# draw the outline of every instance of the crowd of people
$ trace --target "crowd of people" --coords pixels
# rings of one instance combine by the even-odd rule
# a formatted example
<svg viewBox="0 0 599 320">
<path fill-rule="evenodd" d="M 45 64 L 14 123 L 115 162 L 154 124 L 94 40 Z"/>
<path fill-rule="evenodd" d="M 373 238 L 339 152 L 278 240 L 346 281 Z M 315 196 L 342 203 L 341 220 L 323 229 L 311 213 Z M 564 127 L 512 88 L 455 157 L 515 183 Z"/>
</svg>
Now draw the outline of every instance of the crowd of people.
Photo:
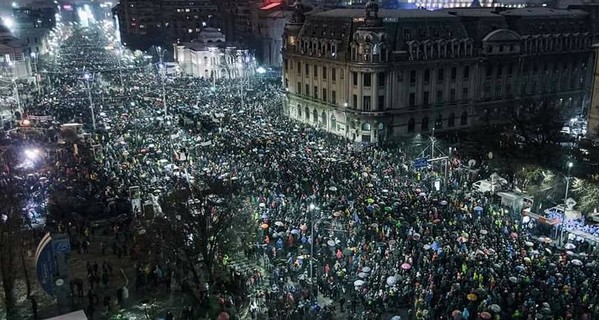
<svg viewBox="0 0 599 320">
<path fill-rule="evenodd" d="M 115 70 L 115 57 L 87 49 L 95 58 L 73 59 L 67 55 L 58 61 L 72 61 L 58 67 L 45 97 L 37 97 L 27 108 L 27 113 L 50 115 L 62 123 L 77 121 L 92 123 L 88 95 L 89 85 L 93 88 L 96 130 L 88 139 L 88 147 L 99 145 L 92 163 L 65 162 L 57 164 L 59 176 L 71 176 L 82 185 L 71 189 L 104 205 L 103 215 L 114 215 L 132 210 L 116 204 L 129 198 L 129 187 L 140 187 L 143 195 L 164 194 L 183 185 L 203 181 L 226 181 L 239 185 L 239 198 L 251 198 L 253 229 L 258 236 L 245 253 L 255 265 L 245 270 L 251 295 L 247 302 L 254 319 L 383 319 L 401 315 L 410 319 L 588 319 L 599 318 L 599 301 L 596 257 L 580 250 L 573 243 L 560 248 L 548 238 L 533 237 L 514 215 L 495 204 L 488 195 L 469 192 L 457 171 L 450 171 L 447 188 L 435 189 L 436 172 L 432 169 L 414 171 L 405 155 L 395 149 L 358 145 L 310 126 L 285 118 L 279 80 L 252 76 L 241 79 L 220 80 L 181 78 L 167 80 L 151 68 L 128 68 Z M 136 286 L 143 287 L 146 282 L 162 282 L 171 272 L 138 256 Z M 76 30 L 63 46 L 62 51 L 68 52 L 70 46 L 82 50 L 82 44 L 98 42 L 99 31 Z M 102 271 L 94 264 L 89 266 L 91 286 L 111 274 L 109 267 Z M 167 116 L 158 91 L 166 80 Z M 269 279 L 270 288 L 251 290 L 261 278 Z M 82 77 L 86 70 L 94 70 L 96 77 L 92 82 Z M 188 158 L 184 167 L 179 168 L 175 157 Z M 116 89 L 121 79 L 126 86 Z M 49 182 L 62 185 L 58 178 Z M 236 271 L 234 260 L 229 267 Z"/>
</svg>

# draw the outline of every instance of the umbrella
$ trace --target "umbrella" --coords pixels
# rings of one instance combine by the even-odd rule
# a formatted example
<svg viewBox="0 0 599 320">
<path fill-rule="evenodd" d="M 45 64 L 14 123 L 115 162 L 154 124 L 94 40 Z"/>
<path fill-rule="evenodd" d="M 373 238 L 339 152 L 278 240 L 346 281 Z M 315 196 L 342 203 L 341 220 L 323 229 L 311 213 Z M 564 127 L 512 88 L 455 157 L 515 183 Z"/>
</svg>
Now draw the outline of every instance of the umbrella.
<svg viewBox="0 0 599 320">
<path fill-rule="evenodd" d="M 420 240 L 421 237 L 420 234 L 416 233 L 415 232 L 412 236 L 413 239 L 417 241 Z"/>
<path fill-rule="evenodd" d="M 220 313 L 218 317 L 218 320 L 229 320 L 230 318 L 229 314 L 228 313 L 223 311 L 223 312 Z"/>
<path fill-rule="evenodd" d="M 397 280 L 398 279 L 394 276 L 389 276 L 391 277 L 388 277 L 386 281 L 388 285 L 392 286 L 396 284 Z"/>
<path fill-rule="evenodd" d="M 568 256 L 572 256 L 576 254 L 572 251 L 566 251 L 566 253 Z"/>
<path fill-rule="evenodd" d="M 333 214 L 334 217 L 338 217 L 342 215 L 342 212 L 340 211 L 335 211 Z"/>
<path fill-rule="evenodd" d="M 526 241 L 525 244 L 525 245 L 529 247 L 533 247 L 534 245 L 534 243 L 530 241 Z"/>
<path fill-rule="evenodd" d="M 469 301 L 475 301 L 479 298 L 478 297 L 477 295 L 473 293 L 470 293 L 466 296 Z"/>
<path fill-rule="evenodd" d="M 281 221 L 277 221 L 276 220 L 275 225 L 280 227 L 284 226 L 284 223 Z"/>
<path fill-rule="evenodd" d="M 553 254 L 551 250 L 549 248 L 545 248 L 545 250 L 548 254 L 552 255 L 550 254 Z"/>
<path fill-rule="evenodd" d="M 392 208 L 388 206 L 387 206 L 383 209 L 387 212 L 391 212 L 392 210 Z"/>
<path fill-rule="evenodd" d="M 268 229 L 269 227 L 269 225 L 265 223 L 264 223 L 259 226 L 263 229 Z"/>
<path fill-rule="evenodd" d="M 265 208 L 266 204 L 264 203 L 260 203 L 259 206 L 261 208 Z"/>
<path fill-rule="evenodd" d="M 411 269 L 411 265 L 408 263 L 403 263 L 401 266 L 401 267 L 403 270 L 407 270 Z"/>
<path fill-rule="evenodd" d="M 332 186 L 328 188 L 330 189 L 329 190 L 334 192 L 338 190 L 337 187 L 333 186 Z"/>
<path fill-rule="evenodd" d="M 390 191 L 387 189 L 382 189 L 383 194 L 384 193 L 388 193 Z"/>
<path fill-rule="evenodd" d="M 299 230 L 298 229 L 294 229 L 289 233 L 294 234 L 299 234 Z"/>
<path fill-rule="evenodd" d="M 571 250 L 576 248 L 576 246 L 575 245 L 571 243 L 566 243 L 568 244 L 564 245 L 564 248 L 568 250 Z"/>
<path fill-rule="evenodd" d="M 431 246 L 427 244 L 423 246 L 424 250 L 428 250 L 432 247 Z"/>
<path fill-rule="evenodd" d="M 358 287 L 363 285 L 364 283 L 364 281 L 362 280 L 357 280 L 354 282 L 354 286 Z"/>
<path fill-rule="evenodd" d="M 480 234 L 484 235 L 488 234 L 488 231 L 483 229 L 484 230 L 480 230 Z"/>
<path fill-rule="evenodd" d="M 397 315 L 395 316 L 394 316 L 389 320 L 401 320 L 401 316 Z"/>
<path fill-rule="evenodd" d="M 365 278 L 369 275 L 367 273 L 361 272 L 358 274 L 359 279 L 360 278 Z"/>
<path fill-rule="evenodd" d="M 263 214 L 261 217 L 261 219 L 267 219 L 270 217 L 266 214 Z"/>
<path fill-rule="evenodd" d="M 372 183 L 368 183 L 366 186 L 369 188 L 372 188 L 374 185 Z"/>
<path fill-rule="evenodd" d="M 334 247 L 336 245 L 334 240 L 328 240 L 327 243 L 329 246 Z"/>
<path fill-rule="evenodd" d="M 490 310 L 496 313 L 500 312 L 501 311 L 501 307 L 499 305 L 495 304 L 491 304 L 489 307 Z"/>
<path fill-rule="evenodd" d="M 531 258 L 529 257 L 524 257 L 524 262 L 529 263 L 531 262 Z"/>
<path fill-rule="evenodd" d="M 483 211 L 483 208 L 479 206 L 475 206 L 473 209 L 476 211 Z"/>
<path fill-rule="evenodd" d="M 368 204 L 371 204 L 375 202 L 374 199 L 370 198 L 368 198 L 367 201 Z"/>
<path fill-rule="evenodd" d="M 480 318 L 485 319 L 491 319 L 492 317 L 492 315 L 488 312 L 484 311 L 479 314 Z"/>
<path fill-rule="evenodd" d="M 510 279 L 509 280 L 514 283 L 517 283 L 518 282 L 518 278 L 517 278 L 513 276 L 508 278 Z"/>
<path fill-rule="evenodd" d="M 448 204 L 449 203 L 445 200 L 441 200 L 439 203 L 439 204 L 444 206 Z"/>
<path fill-rule="evenodd" d="M 422 192 L 421 191 L 418 195 L 421 197 L 427 196 L 426 195 L 426 193 Z"/>
<path fill-rule="evenodd" d="M 371 270 L 371 268 L 369 267 L 363 267 L 362 270 L 362 272 L 369 273 Z"/>
<path fill-rule="evenodd" d="M 571 262 L 573 265 L 580 266 L 583 264 L 581 260 L 577 259 L 573 259 Z"/>
</svg>

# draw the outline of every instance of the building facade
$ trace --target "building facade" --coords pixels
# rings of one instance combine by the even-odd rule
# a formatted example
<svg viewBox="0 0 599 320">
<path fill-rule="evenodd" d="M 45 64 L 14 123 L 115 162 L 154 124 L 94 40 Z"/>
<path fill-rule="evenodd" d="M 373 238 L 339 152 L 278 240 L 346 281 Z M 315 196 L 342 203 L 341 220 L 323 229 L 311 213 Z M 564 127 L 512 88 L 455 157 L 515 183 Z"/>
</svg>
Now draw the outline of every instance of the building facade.
<svg viewBox="0 0 599 320">
<path fill-rule="evenodd" d="M 205 26 L 218 26 L 216 17 L 217 13 L 217 7 L 212 0 L 121 0 L 113 11 L 117 18 L 122 43 L 134 48 L 146 49 L 153 45 L 158 45 L 187 42 L 195 39 Z"/>
<path fill-rule="evenodd" d="M 395 137 L 441 130 L 455 130 L 488 123 L 525 113 L 532 108 L 540 108 L 549 104 L 559 106 L 567 113 L 579 114 L 588 102 L 592 71 L 592 40 L 590 15 L 584 10 L 563 10 L 544 8 L 502 9 L 448 9 L 440 11 L 414 10 L 380 10 L 373 0 L 363 9 L 338 9 L 305 16 L 303 4 L 297 1 L 291 21 L 286 27 L 283 42 L 283 79 L 287 92 L 285 108 L 289 117 L 313 125 L 355 141 L 373 142 Z"/>
<path fill-rule="evenodd" d="M 247 49 L 242 49 L 237 43 L 226 42 L 224 34 L 217 29 L 213 28 L 205 28 L 200 33 L 197 40 L 193 42 L 183 43 L 174 45 L 174 56 L 175 60 L 179 65 L 183 74 L 199 77 L 218 79 L 223 78 L 237 78 L 246 76 L 255 72 L 255 60 Z"/>
</svg>

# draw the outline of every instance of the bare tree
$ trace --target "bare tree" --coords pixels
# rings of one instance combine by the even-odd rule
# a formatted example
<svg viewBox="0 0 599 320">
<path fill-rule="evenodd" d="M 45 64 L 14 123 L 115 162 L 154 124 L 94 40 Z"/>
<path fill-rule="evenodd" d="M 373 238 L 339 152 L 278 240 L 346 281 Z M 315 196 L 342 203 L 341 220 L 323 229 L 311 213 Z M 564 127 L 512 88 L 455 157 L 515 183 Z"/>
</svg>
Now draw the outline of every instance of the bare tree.
<svg viewBox="0 0 599 320">
<path fill-rule="evenodd" d="M 229 253 L 239 248 L 238 235 L 246 230 L 249 217 L 242 214 L 241 203 L 235 195 L 235 187 L 229 183 L 215 183 L 209 186 L 196 184 L 188 184 L 184 187 L 170 194 L 163 205 L 163 216 L 155 218 L 153 228 L 158 238 L 154 240 L 159 242 L 163 248 L 164 253 L 177 263 L 178 267 L 187 273 L 191 273 L 196 284 L 200 283 L 201 279 L 206 279 L 212 289 L 217 279 L 218 270 L 223 266 L 223 258 Z"/>
</svg>

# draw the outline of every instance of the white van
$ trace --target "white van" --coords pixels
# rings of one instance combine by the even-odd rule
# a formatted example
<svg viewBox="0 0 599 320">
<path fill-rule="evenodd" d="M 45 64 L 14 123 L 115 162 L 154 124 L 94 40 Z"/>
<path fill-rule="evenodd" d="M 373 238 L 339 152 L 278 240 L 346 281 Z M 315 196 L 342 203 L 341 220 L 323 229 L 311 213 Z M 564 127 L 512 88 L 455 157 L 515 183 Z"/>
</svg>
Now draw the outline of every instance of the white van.
<svg viewBox="0 0 599 320">
<path fill-rule="evenodd" d="M 482 193 L 489 192 L 494 193 L 502 190 L 502 188 L 501 184 L 493 184 L 491 181 L 487 180 L 480 180 L 474 183 L 473 182 L 472 189 L 473 191 Z"/>
</svg>

